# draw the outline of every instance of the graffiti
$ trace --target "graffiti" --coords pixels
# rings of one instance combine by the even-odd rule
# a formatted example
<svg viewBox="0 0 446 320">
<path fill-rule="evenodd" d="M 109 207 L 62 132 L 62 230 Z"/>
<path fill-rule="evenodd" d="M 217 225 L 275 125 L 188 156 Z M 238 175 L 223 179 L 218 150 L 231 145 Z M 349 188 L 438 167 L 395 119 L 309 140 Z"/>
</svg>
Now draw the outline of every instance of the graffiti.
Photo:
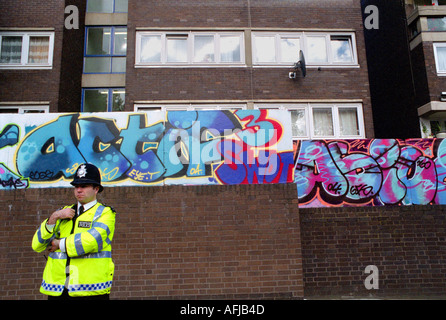
<svg viewBox="0 0 446 320">
<path fill-rule="evenodd" d="M 178 184 L 183 185 L 214 185 L 295 183 L 300 207 L 365 206 L 446 204 L 446 139 L 407 139 L 308 140 L 292 141 L 290 114 L 283 110 L 214 110 L 210 111 L 177 111 L 169 112 L 42 114 L 6 115 L 0 119 L 0 189 L 12 190 L 26 188 L 67 187 L 80 163 L 88 162 L 95 164 L 100 170 L 103 183 L 107 186 L 144 186 Z"/>
<path fill-rule="evenodd" d="M 66 186 L 71 179 L 78 165 L 85 162 L 94 163 L 100 170 L 103 183 L 111 185 L 194 184 L 225 184 L 282 183 L 292 182 L 294 168 L 292 142 L 282 126 L 289 120 L 279 112 L 269 112 L 265 110 L 186 111 L 134 113 L 84 114 L 55 114 L 47 115 L 44 121 L 32 120 L 37 123 L 15 126 L 16 140 L 5 140 L 4 147 L 16 144 L 13 162 L 9 153 L 5 162 L 16 167 L 17 177 L 26 177 L 29 181 L 29 187 Z M 8 177 L 0 186 L 5 189 L 18 186 Z M 19 138 L 19 126 L 26 134 Z M 10 130 L 14 127 L 5 127 L 4 132 Z"/>
<path fill-rule="evenodd" d="M 15 125 L 9 124 L 4 127 L 4 128 L 0 133 L 0 148 L 2 148 L 6 146 L 11 146 L 15 145 L 18 141 L 19 135 L 19 128 Z"/>
<path fill-rule="evenodd" d="M 446 140 L 432 139 L 414 139 L 410 140 L 382 139 L 372 140 L 353 140 L 333 141 L 316 140 L 296 142 L 296 156 L 294 181 L 297 185 L 297 190 L 300 206 L 305 207 L 364 205 L 375 206 L 379 205 L 446 204 Z"/>
<path fill-rule="evenodd" d="M 0 187 L 4 188 L 23 189 L 29 187 L 29 180 L 18 176 L 6 167 L 4 164 L 0 163 Z"/>
</svg>

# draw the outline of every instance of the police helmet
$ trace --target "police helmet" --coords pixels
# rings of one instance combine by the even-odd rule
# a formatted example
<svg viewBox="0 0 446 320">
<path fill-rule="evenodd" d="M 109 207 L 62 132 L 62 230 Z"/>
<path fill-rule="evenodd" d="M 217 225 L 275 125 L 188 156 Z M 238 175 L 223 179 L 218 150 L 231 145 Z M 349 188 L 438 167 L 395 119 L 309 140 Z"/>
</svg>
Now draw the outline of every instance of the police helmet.
<svg viewBox="0 0 446 320">
<path fill-rule="evenodd" d="M 103 188 L 101 184 L 101 176 L 99 170 L 95 165 L 89 163 L 85 163 L 80 165 L 76 171 L 73 181 L 70 183 L 74 186 L 82 184 L 91 184 L 95 185 L 99 187 L 99 192 L 103 192 Z"/>
</svg>

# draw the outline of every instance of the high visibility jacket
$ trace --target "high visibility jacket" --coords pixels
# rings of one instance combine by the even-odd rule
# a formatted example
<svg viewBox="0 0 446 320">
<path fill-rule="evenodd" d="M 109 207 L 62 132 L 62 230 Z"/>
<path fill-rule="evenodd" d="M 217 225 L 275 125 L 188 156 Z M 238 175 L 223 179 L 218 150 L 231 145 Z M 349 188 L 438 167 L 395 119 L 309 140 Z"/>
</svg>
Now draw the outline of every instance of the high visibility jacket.
<svg viewBox="0 0 446 320">
<path fill-rule="evenodd" d="M 110 207 L 105 206 L 98 203 L 77 217 L 71 219 L 57 220 L 52 233 L 46 228 L 47 219 L 43 222 L 34 234 L 32 245 L 33 250 L 41 252 L 51 245 L 52 240 L 56 238 L 65 238 L 66 252 L 56 251 L 49 254 L 46 266 L 44 270 L 40 292 L 52 296 L 58 296 L 62 294 L 64 287 L 67 287 L 70 296 L 88 296 L 106 294 L 110 293 L 114 271 L 114 266 L 111 256 L 111 243 L 114 235 L 115 223 L 115 211 Z"/>
</svg>

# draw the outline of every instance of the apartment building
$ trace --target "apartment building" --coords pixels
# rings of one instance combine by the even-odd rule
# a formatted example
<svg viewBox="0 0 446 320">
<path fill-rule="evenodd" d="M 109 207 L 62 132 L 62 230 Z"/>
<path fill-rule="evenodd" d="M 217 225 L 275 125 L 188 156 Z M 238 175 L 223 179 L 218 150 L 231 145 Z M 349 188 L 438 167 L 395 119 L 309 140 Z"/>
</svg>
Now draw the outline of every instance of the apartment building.
<svg viewBox="0 0 446 320">
<path fill-rule="evenodd" d="M 374 113 L 375 135 L 380 138 L 415 138 L 444 137 L 446 114 L 446 66 L 446 1 L 404 0 L 385 1 L 373 0 L 362 0 L 363 9 L 371 4 L 379 7 L 380 13 L 379 29 L 365 31 L 372 99 Z"/>
<path fill-rule="evenodd" d="M 413 69 L 416 97 L 414 100 L 414 108 L 416 108 L 420 124 L 420 130 L 422 137 L 445 137 L 446 123 L 446 13 L 446 1 L 437 0 L 425 5 L 422 1 L 412 1 L 406 0 L 405 5 L 407 16 L 407 25 L 409 32 L 409 43 L 411 62 Z"/>
<path fill-rule="evenodd" d="M 256 0 L 224 1 L 163 1 L 87 0 L 83 1 L 47 2 L 43 5 L 30 1 L 18 4 L 0 3 L 2 11 L 9 13 L 1 17 L 2 59 L 0 63 L 2 87 L 0 106 L 3 112 L 28 112 L 29 108 L 41 112 L 76 112 L 215 109 L 246 109 L 269 108 L 290 110 L 293 123 L 293 135 L 296 139 L 331 138 L 353 139 L 374 137 L 374 129 L 360 4 L 352 1 L 278 1 Z M 68 5 L 76 5 L 79 13 L 79 29 L 68 29 L 63 26 L 68 14 L 64 12 Z M 306 76 L 293 67 L 299 60 L 301 50 L 306 63 Z M 38 61 L 34 58 L 40 51 L 44 52 Z"/>
<path fill-rule="evenodd" d="M 31 251 L 29 240 L 39 222 L 73 195 L 71 189 L 58 187 L 69 183 L 78 163 L 89 160 L 104 166 L 103 183 L 108 184 L 100 202 L 112 204 L 118 213 L 113 258 L 116 265 L 112 299 L 287 299 L 349 297 L 444 296 L 446 284 L 443 278 L 445 210 L 438 198 L 444 191 L 438 140 L 411 139 L 421 135 L 422 123 L 433 127 L 441 114 L 442 31 L 429 30 L 433 17 L 440 26 L 442 9 L 441 0 L 428 7 L 405 7 L 403 0 L 218 0 L 196 1 L 104 0 L 0 1 L 0 113 L 73 113 L 36 115 L 3 116 L 0 172 L 3 186 L 0 195 L 4 202 L 0 234 L 9 235 L 10 230 L 25 230 L 21 238 L 5 236 L 0 259 L 0 298 L 43 299 L 38 291 L 45 259 Z M 169 159 L 157 142 L 174 142 L 167 135 L 161 136 L 164 113 L 148 113 L 150 127 L 143 123 L 144 118 L 133 111 L 278 109 L 290 112 L 269 112 L 268 116 L 290 114 L 295 151 L 286 143 L 286 160 L 276 176 L 262 170 L 265 163 L 235 163 L 229 179 L 217 181 L 218 176 L 178 161 L 179 171 L 168 172 Z M 379 10 L 379 29 L 365 29 L 366 6 L 376 5 Z M 187 156 L 188 146 L 177 140 L 173 159 Z M 404 141 L 373 139 L 382 137 L 408 139 Z M 249 118 L 255 111 L 238 120 L 250 124 Z M 169 113 L 180 115 L 167 125 L 180 121 L 184 113 Z M 414 31 L 409 41 L 408 25 Z"/>
<path fill-rule="evenodd" d="M 126 110 L 178 110 L 238 108 L 244 109 L 275 108 L 290 110 L 293 124 L 293 137 L 297 139 L 330 138 L 358 138 L 373 137 L 374 133 L 360 4 L 352 1 L 296 1 L 232 0 L 228 1 L 133 1 L 129 2 L 126 83 Z M 305 78 L 298 69 L 295 78 L 291 78 L 301 50 L 305 57 L 307 72 Z"/>
<path fill-rule="evenodd" d="M 18 2 L 6 1 L 0 2 L 0 41 L 1 45 L 0 66 L 0 113 L 56 112 L 79 111 L 82 67 L 82 58 L 81 51 L 83 40 L 83 28 L 84 15 L 79 16 L 77 29 L 71 29 L 65 28 L 65 8 L 71 5 L 81 12 L 85 10 L 85 1 L 22 1 Z"/>
<path fill-rule="evenodd" d="M 82 99 L 80 111 L 85 112 L 109 112 L 124 111 L 126 78 L 127 52 L 127 33 L 128 11 L 128 0 L 122 0 L 94 1 L 87 1 L 85 17 L 85 43 L 83 49 Z"/>
</svg>

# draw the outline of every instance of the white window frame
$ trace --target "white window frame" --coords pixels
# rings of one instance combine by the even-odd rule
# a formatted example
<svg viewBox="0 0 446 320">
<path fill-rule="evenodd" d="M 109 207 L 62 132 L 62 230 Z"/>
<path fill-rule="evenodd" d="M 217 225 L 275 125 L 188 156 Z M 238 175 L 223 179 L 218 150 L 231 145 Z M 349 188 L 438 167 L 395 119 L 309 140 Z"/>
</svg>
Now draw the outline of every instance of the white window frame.
<svg viewBox="0 0 446 320">
<path fill-rule="evenodd" d="M 302 34 L 298 33 L 285 33 L 263 32 L 252 32 L 252 49 L 253 55 L 252 57 L 254 65 L 285 65 L 289 66 L 291 62 L 283 61 L 282 56 L 282 52 L 280 42 L 282 38 L 292 38 L 299 39 L 301 49 L 302 47 Z M 276 62 L 257 62 L 256 59 L 257 55 L 256 44 L 258 37 L 273 37 L 275 44 L 275 52 Z M 294 63 L 298 61 L 294 61 Z M 298 57 L 298 52 L 297 55 Z"/>
<path fill-rule="evenodd" d="M 221 104 L 134 104 L 134 112 L 149 111 L 198 111 L 203 110 L 201 111 L 212 110 L 243 110 L 247 109 L 247 104 L 225 104 L 219 103 Z"/>
<path fill-rule="evenodd" d="M 174 31 L 170 32 L 144 31 L 136 31 L 136 42 L 135 67 L 174 67 L 178 66 L 193 67 L 234 67 L 246 66 L 245 57 L 244 32 L 210 32 Z M 167 37 L 176 35 L 187 36 L 187 62 L 171 62 L 167 61 Z M 199 35 L 210 36 L 214 36 L 214 62 L 198 62 L 194 61 L 194 44 L 195 36 L 201 36 Z M 161 36 L 161 62 L 141 62 L 141 41 L 144 36 Z M 222 62 L 220 55 L 220 40 L 222 36 L 232 36 L 239 37 L 240 41 L 240 62 Z"/>
<path fill-rule="evenodd" d="M 359 66 L 357 52 L 356 38 L 354 32 L 295 32 L 275 32 L 253 31 L 252 34 L 252 58 L 254 67 L 268 67 L 275 66 L 282 67 L 284 66 L 289 67 L 295 65 L 293 64 L 299 61 L 295 61 L 291 64 L 288 62 L 281 61 L 280 48 L 280 39 L 290 37 L 300 39 L 300 50 L 302 50 L 305 56 L 306 63 L 308 67 L 338 67 L 342 68 L 349 67 L 358 68 Z M 263 36 L 275 36 L 276 62 L 273 63 L 261 62 L 256 61 L 257 52 L 256 45 L 256 37 L 260 37 Z M 352 62 L 341 62 L 335 61 L 331 46 L 331 37 L 347 37 L 350 41 L 352 57 Z M 326 46 L 327 62 L 312 62 L 310 57 L 308 55 L 308 37 L 320 37 L 325 39 Z"/>
<path fill-rule="evenodd" d="M 4 36 L 21 36 L 22 40 L 21 63 L 0 63 L 0 69 L 52 69 L 53 64 L 54 44 L 54 32 L 31 32 L 9 31 L 0 32 L 0 47 L 1 49 L 2 41 Z M 37 63 L 28 63 L 29 53 L 29 49 L 30 37 L 49 37 L 49 42 L 48 61 L 45 63 L 35 64 Z"/>
<path fill-rule="evenodd" d="M 436 70 L 438 76 L 446 76 L 446 68 L 443 70 L 440 69 L 440 64 L 438 58 L 437 49 L 440 48 L 446 48 L 446 42 L 436 42 L 438 43 L 433 43 L 434 55 L 435 60 Z M 444 63 L 446 66 L 446 61 Z"/>
<path fill-rule="evenodd" d="M 0 110 L 3 109 L 16 109 L 18 114 L 25 114 L 29 112 L 27 111 L 37 111 L 43 113 L 49 113 L 49 105 L 37 105 L 39 106 L 33 105 L 25 105 L 21 106 L 13 105 L 0 105 Z"/>
<path fill-rule="evenodd" d="M 255 104 L 253 109 L 275 109 L 292 111 L 290 110 L 305 109 L 306 133 L 304 136 L 293 136 L 293 139 L 305 140 L 312 139 L 352 139 L 365 138 L 365 133 L 362 104 L 356 103 L 339 103 L 335 104 L 329 103 L 322 103 L 318 104 L 308 103 L 280 104 L 267 103 L 269 104 Z M 314 135 L 313 112 L 315 108 L 330 108 L 332 112 L 333 129 L 334 133 L 332 136 L 318 136 Z M 357 112 L 359 135 L 341 135 L 340 129 L 339 112 L 341 108 L 356 108 Z"/>
</svg>

